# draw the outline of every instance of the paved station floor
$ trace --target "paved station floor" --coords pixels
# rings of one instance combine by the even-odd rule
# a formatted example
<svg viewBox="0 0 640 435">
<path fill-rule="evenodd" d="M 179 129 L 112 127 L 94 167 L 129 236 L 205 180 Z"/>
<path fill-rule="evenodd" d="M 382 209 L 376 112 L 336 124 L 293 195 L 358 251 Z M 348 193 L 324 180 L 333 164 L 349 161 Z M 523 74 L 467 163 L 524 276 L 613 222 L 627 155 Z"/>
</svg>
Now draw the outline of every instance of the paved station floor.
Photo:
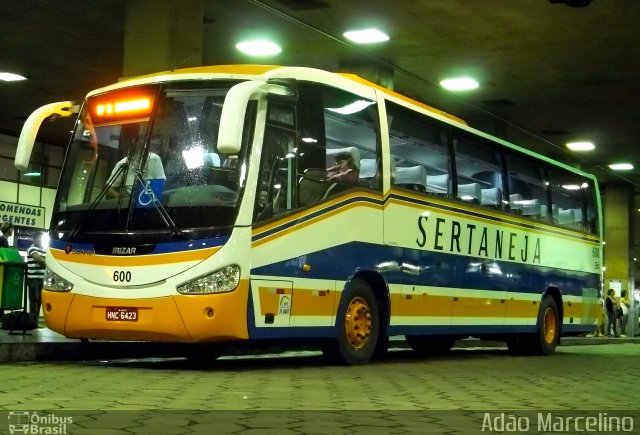
<svg viewBox="0 0 640 435">
<path fill-rule="evenodd" d="M 598 345 L 562 345 L 553 357 L 527 357 L 510 355 L 504 347 L 457 347 L 449 355 L 427 358 L 402 348 L 393 348 L 386 359 L 362 366 L 330 366 L 316 351 L 290 351 L 278 354 L 228 355 L 206 367 L 194 367 L 182 358 L 134 358 L 24 362 L 0 364 L 0 433 L 8 433 L 7 423 L 28 419 L 40 433 L 51 433 L 58 426 L 59 433 L 100 435 L 121 434 L 382 434 L 478 434 L 490 432 L 543 433 L 583 433 L 585 418 L 593 419 L 589 433 L 640 433 L 640 422 L 637 363 L 640 359 L 640 346 L 633 340 L 591 340 Z M 510 421 L 517 421 L 516 431 L 502 429 Z M 622 419 L 626 425 L 620 429 L 614 424 Z"/>
</svg>

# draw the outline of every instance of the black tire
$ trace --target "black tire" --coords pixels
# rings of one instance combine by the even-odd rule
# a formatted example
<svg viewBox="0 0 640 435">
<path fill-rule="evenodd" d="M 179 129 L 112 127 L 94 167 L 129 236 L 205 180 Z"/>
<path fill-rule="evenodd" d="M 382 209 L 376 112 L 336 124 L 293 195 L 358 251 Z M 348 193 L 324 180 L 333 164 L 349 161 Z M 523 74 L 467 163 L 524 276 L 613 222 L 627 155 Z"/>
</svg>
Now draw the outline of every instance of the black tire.
<svg viewBox="0 0 640 435">
<path fill-rule="evenodd" d="M 449 336 L 432 336 L 410 335 L 405 336 L 407 343 L 413 350 L 425 355 L 440 355 L 448 353 L 455 343 L 455 337 Z"/>
<path fill-rule="evenodd" d="M 368 363 L 377 351 L 381 352 L 383 346 L 378 349 L 378 343 L 380 331 L 380 315 L 376 298 L 370 285 L 362 279 L 355 278 L 342 296 L 342 303 L 336 318 L 337 337 L 325 343 L 322 348 L 325 355 L 331 361 L 349 365 L 356 365 Z"/>
</svg>

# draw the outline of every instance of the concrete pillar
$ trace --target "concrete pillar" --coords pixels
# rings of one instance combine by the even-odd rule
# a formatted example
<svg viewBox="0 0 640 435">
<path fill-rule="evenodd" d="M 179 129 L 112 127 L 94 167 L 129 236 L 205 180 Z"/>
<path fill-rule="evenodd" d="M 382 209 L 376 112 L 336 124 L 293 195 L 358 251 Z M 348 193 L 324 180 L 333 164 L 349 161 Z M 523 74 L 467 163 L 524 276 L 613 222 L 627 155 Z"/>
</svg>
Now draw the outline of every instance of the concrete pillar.
<svg viewBox="0 0 640 435">
<path fill-rule="evenodd" d="M 604 251 L 604 264 L 606 268 L 604 274 L 604 286 L 605 298 L 607 289 L 621 286 L 621 290 L 626 290 L 629 298 L 633 296 L 634 280 L 633 243 L 634 239 L 633 212 L 633 187 L 625 183 L 611 183 L 604 186 L 604 238 L 605 242 Z M 629 321 L 625 333 L 632 336 L 635 331 L 635 321 Z M 635 310 L 632 309 L 629 314 L 629 320 L 636 318 Z"/>
<path fill-rule="evenodd" d="M 127 77 L 185 67 L 198 66 L 202 65 L 203 27 L 203 0 L 128 0 L 126 4 L 124 46 L 123 77 Z"/>
<path fill-rule="evenodd" d="M 338 72 L 351 73 L 355 74 L 369 81 L 391 90 L 394 90 L 394 73 L 392 69 L 376 63 L 355 61 L 342 61 L 338 67 Z"/>
</svg>

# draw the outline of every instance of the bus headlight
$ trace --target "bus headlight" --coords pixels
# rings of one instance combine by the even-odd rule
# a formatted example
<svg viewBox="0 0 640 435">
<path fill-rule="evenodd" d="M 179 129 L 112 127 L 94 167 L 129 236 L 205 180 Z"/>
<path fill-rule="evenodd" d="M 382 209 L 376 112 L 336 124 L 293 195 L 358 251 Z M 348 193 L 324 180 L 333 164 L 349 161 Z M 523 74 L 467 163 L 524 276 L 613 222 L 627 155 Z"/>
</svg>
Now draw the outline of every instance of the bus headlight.
<svg viewBox="0 0 640 435">
<path fill-rule="evenodd" d="M 184 294 L 204 294 L 230 292 L 236 288 L 239 282 L 240 276 L 240 267 L 236 265 L 230 265 L 209 275 L 204 276 L 177 287 L 177 292 Z"/>
<path fill-rule="evenodd" d="M 73 288 L 73 284 L 57 275 L 48 268 L 46 268 L 44 277 L 43 282 L 43 289 L 45 290 L 59 292 L 70 292 Z"/>
</svg>

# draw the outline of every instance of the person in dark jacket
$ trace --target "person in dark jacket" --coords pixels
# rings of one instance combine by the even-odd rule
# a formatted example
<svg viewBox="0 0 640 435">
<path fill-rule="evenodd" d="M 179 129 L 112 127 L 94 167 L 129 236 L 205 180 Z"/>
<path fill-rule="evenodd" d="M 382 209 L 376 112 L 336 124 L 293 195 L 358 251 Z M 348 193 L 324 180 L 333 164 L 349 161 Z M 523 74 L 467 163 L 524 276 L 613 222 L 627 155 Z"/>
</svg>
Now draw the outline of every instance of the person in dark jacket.
<svg viewBox="0 0 640 435">
<path fill-rule="evenodd" d="M 0 236 L 0 248 L 6 248 L 10 247 L 8 239 L 13 235 L 14 228 L 13 224 L 12 224 L 8 222 L 5 222 L 0 225 L 0 230 L 2 234 Z"/>
<path fill-rule="evenodd" d="M 612 331 L 614 336 L 618 337 L 617 326 L 617 311 L 618 303 L 615 298 L 615 289 L 609 289 L 607 293 L 607 297 L 605 301 L 606 312 L 608 320 L 606 332 L 606 335 L 611 336 Z"/>
</svg>

